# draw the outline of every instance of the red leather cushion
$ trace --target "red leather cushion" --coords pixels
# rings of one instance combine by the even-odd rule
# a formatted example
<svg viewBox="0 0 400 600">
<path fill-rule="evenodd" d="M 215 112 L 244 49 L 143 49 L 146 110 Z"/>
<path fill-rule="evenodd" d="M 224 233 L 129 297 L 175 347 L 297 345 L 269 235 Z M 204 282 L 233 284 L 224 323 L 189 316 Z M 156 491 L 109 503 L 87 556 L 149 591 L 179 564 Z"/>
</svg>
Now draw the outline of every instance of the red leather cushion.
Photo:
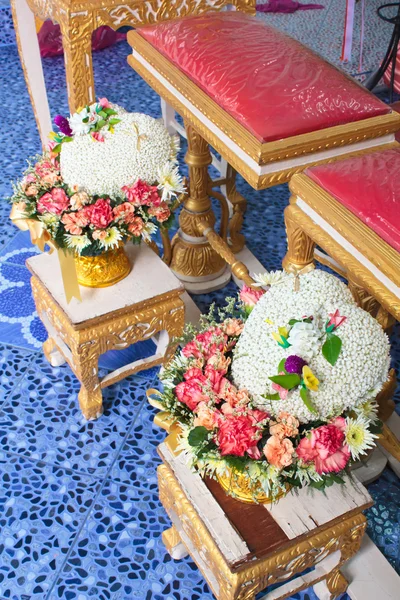
<svg viewBox="0 0 400 600">
<path fill-rule="evenodd" d="M 400 252 L 400 149 L 388 149 L 388 150 L 364 155 L 325 165 L 318 166 L 307 169 L 305 173 L 346 207 L 390 245 Z"/>
<path fill-rule="evenodd" d="M 137 31 L 161 53 L 167 57 L 203 90 L 261 141 L 272 141 L 388 113 L 390 108 L 338 70 L 299 43 L 254 17 L 240 12 L 213 12 L 141 28 Z"/>
</svg>

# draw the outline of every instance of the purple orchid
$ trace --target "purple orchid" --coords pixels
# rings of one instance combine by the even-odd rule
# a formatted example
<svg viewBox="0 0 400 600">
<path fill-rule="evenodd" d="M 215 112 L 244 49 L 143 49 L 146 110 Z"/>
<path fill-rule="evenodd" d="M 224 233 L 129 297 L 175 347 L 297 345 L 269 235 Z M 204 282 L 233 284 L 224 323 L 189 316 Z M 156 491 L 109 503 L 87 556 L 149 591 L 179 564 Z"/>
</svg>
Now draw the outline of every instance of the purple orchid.
<svg viewBox="0 0 400 600">
<path fill-rule="evenodd" d="M 73 135 L 73 133 L 70 127 L 68 120 L 64 116 L 60 115 L 56 115 L 54 119 L 55 124 L 59 129 L 61 133 L 69 137 Z"/>
</svg>

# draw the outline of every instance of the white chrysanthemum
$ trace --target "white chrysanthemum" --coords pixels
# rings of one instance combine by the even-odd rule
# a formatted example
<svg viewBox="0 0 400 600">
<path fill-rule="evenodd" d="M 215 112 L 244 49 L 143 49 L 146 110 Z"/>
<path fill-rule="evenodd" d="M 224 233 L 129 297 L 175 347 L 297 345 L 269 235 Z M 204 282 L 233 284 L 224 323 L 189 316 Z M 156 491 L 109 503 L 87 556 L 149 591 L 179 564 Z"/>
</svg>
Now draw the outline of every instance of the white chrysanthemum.
<svg viewBox="0 0 400 600">
<path fill-rule="evenodd" d="M 66 234 L 65 236 L 66 242 L 68 247 L 73 249 L 77 251 L 79 253 L 85 248 L 91 244 L 91 242 L 87 236 L 85 235 L 72 235 Z"/>
<path fill-rule="evenodd" d="M 171 163 L 167 163 L 158 169 L 158 180 L 159 184 L 158 187 L 162 192 L 162 201 L 168 201 L 185 191 L 185 188 L 182 182 L 182 179 L 179 173 L 178 167 Z"/>
<path fill-rule="evenodd" d="M 316 270 L 300 276 L 300 291 L 294 291 L 294 276 L 290 275 L 281 285 L 273 286 L 259 300 L 249 317 L 236 347 L 232 364 L 233 381 L 238 387 L 247 389 L 260 407 L 275 415 L 282 411 L 287 411 L 304 423 L 320 418 L 324 420 L 337 415 L 348 409 L 353 409 L 376 395 L 375 390 L 380 388 L 387 378 L 389 365 L 389 344 L 387 336 L 374 318 L 356 305 L 349 290 L 338 278 L 320 270 Z M 300 396 L 300 388 L 290 390 L 285 400 L 266 401 L 262 395 L 275 393 L 268 377 L 277 375 L 280 361 L 294 353 L 291 347 L 284 349 L 270 335 L 280 327 L 287 327 L 290 319 L 301 319 L 305 316 L 321 317 L 323 324 L 336 309 L 348 319 L 336 331 L 342 342 L 342 348 L 336 363 L 333 367 L 319 351 L 310 359 L 309 366 L 320 383 L 318 392 L 309 391 L 309 396 L 317 410 L 317 415 L 308 410 Z M 321 347 L 325 336 L 319 343 Z"/>
<path fill-rule="evenodd" d="M 106 230 L 106 235 L 104 239 L 99 240 L 101 245 L 107 250 L 118 247 L 118 245 L 123 236 L 119 230 L 115 227 L 111 227 Z"/>
<path fill-rule="evenodd" d="M 149 241 L 158 229 L 156 225 L 151 222 L 147 222 L 144 226 L 144 227 L 141 233 L 142 239 L 145 241 Z"/>
<path fill-rule="evenodd" d="M 282 284 L 288 276 L 287 272 L 281 271 L 271 271 L 269 272 L 261 273 L 252 275 L 257 287 L 267 287 Z"/>
<path fill-rule="evenodd" d="M 373 424 L 379 421 L 378 413 L 379 407 L 377 403 L 374 399 L 369 399 L 359 406 L 354 409 L 357 415 L 361 415 L 363 417 L 372 424 Z"/>
<path fill-rule="evenodd" d="M 170 160 L 174 162 L 178 161 L 177 160 L 178 154 L 180 150 L 180 138 L 179 134 L 175 134 L 171 136 L 171 149 Z"/>
<path fill-rule="evenodd" d="M 375 445 L 375 440 L 378 436 L 370 432 L 368 428 L 369 424 L 367 420 L 362 416 L 358 416 L 356 420 L 348 417 L 346 420 L 345 437 L 345 442 L 349 448 L 353 459 L 354 460 L 358 459 L 361 454 L 366 454 L 367 450 L 373 448 Z"/>
<path fill-rule="evenodd" d="M 101 195 L 105 194 L 111 197 L 121 196 L 121 187 L 132 184 L 139 178 L 149 183 L 154 184 L 158 182 L 158 172 L 160 165 L 164 165 L 171 159 L 171 136 L 161 122 L 149 116 L 139 113 L 127 113 L 119 107 L 113 106 L 117 113 L 116 118 L 120 119 L 120 123 L 114 126 L 114 134 L 105 127 L 99 130 L 105 141 L 101 143 L 93 143 L 91 135 L 75 135 L 73 141 L 61 145 L 60 166 L 63 179 L 71 187 L 75 186 L 91 195 Z"/>
</svg>

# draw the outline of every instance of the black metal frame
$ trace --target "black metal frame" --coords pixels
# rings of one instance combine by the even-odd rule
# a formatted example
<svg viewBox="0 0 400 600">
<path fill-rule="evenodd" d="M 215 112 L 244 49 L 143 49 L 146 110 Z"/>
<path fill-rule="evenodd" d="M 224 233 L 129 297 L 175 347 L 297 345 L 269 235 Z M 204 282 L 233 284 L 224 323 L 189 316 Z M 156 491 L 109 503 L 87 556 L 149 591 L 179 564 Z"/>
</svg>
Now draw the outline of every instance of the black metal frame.
<svg viewBox="0 0 400 600">
<path fill-rule="evenodd" d="M 400 39 L 400 2 L 395 2 L 382 5 L 377 9 L 378 16 L 385 21 L 393 24 L 394 26 L 390 42 L 384 58 L 380 66 L 368 79 L 365 84 L 365 87 L 370 90 L 373 90 L 379 82 L 391 63 L 392 67 L 389 90 L 389 100 L 391 104 L 393 101 L 393 97 L 394 83 L 398 46 Z M 388 17 L 384 15 L 385 9 L 394 7 L 398 8 L 396 16 L 392 17 Z"/>
</svg>

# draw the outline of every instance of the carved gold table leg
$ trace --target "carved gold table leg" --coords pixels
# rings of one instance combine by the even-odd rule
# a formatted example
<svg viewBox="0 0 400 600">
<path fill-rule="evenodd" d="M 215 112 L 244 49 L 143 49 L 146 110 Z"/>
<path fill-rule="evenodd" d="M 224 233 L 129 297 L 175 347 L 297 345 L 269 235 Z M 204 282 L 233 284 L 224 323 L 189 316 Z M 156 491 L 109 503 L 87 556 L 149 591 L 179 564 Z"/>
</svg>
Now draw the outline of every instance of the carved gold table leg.
<svg viewBox="0 0 400 600">
<path fill-rule="evenodd" d="M 345 593 L 348 587 L 349 583 L 338 568 L 330 573 L 326 579 L 326 584 L 329 591 L 331 595 L 329 600 L 334 600 L 344 593 Z"/>
<path fill-rule="evenodd" d="M 65 62 L 69 104 L 70 111 L 73 113 L 78 109 L 95 101 L 95 93 L 92 62 L 92 33 L 94 29 L 94 18 L 91 12 L 89 10 L 80 12 L 70 19 L 68 13 L 65 13 L 65 20 L 60 16 L 60 25 L 62 34 Z"/>
<path fill-rule="evenodd" d="M 66 361 L 62 354 L 59 350 L 53 339 L 50 336 L 43 344 L 42 348 L 45 356 L 49 363 L 53 366 L 59 366 L 63 365 Z"/>
<path fill-rule="evenodd" d="M 208 194 L 208 167 L 211 163 L 211 154 L 207 143 L 189 123 L 185 123 L 188 142 L 188 150 L 185 160 L 189 167 L 190 187 L 189 197 L 185 201 L 179 218 L 180 230 L 173 240 L 172 253 L 170 268 L 184 284 L 187 290 L 193 293 L 202 293 L 223 287 L 229 280 L 230 274 L 223 259 L 212 248 L 206 238 L 199 233 L 197 225 L 200 221 L 207 222 L 213 229 L 215 222 L 215 217 Z"/>
<path fill-rule="evenodd" d="M 179 560 L 189 555 L 185 547 L 181 541 L 180 537 L 178 532 L 174 526 L 172 527 L 166 530 L 162 534 L 162 539 L 167 551 L 174 560 Z"/>
<path fill-rule="evenodd" d="M 315 243 L 303 230 L 297 223 L 295 216 L 298 209 L 295 205 L 291 204 L 284 210 L 288 246 L 288 250 L 283 260 L 283 266 L 286 271 L 300 271 L 309 265 L 314 264 L 314 255 Z"/>
</svg>

